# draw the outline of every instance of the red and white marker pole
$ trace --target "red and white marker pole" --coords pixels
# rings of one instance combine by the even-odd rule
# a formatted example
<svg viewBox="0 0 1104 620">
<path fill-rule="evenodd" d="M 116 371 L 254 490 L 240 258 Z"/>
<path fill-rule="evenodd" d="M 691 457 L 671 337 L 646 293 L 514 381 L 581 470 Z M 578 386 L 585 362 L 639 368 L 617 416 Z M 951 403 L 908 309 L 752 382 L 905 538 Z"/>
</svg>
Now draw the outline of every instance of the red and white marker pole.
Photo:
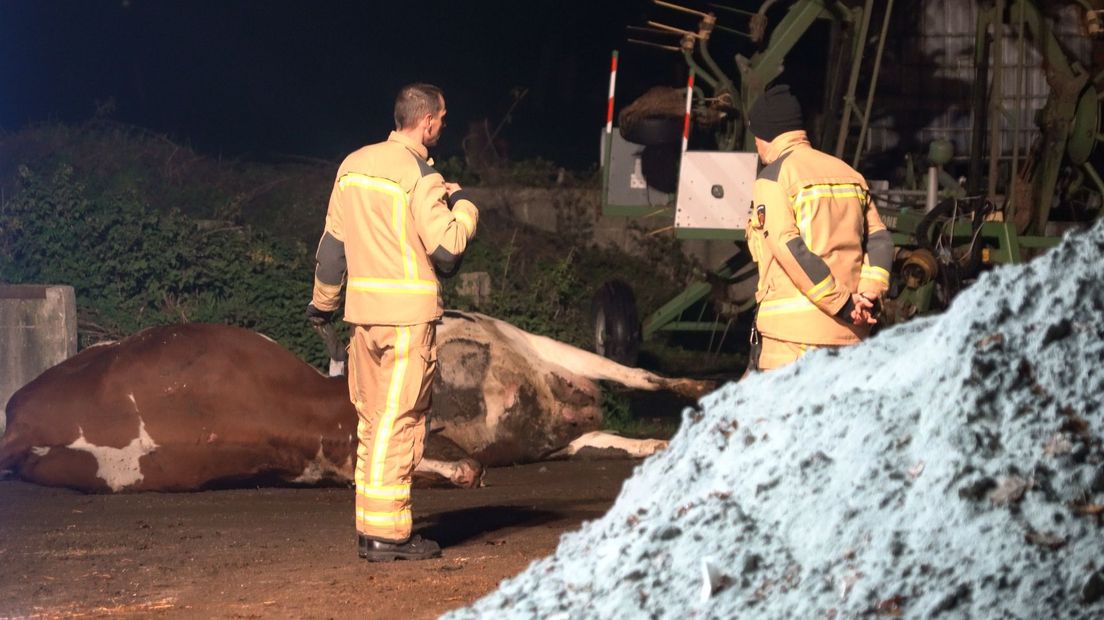
<svg viewBox="0 0 1104 620">
<path fill-rule="evenodd" d="M 685 153 L 687 151 L 691 117 L 691 108 L 694 79 L 694 73 L 692 69 L 689 74 L 686 100 L 684 122 L 682 144 L 682 152 Z"/>
<path fill-rule="evenodd" d="M 612 133 L 612 127 L 614 107 L 614 98 L 616 77 L 617 73 L 618 51 L 612 51 L 610 74 L 607 115 L 606 134 L 608 135 Z"/>
</svg>

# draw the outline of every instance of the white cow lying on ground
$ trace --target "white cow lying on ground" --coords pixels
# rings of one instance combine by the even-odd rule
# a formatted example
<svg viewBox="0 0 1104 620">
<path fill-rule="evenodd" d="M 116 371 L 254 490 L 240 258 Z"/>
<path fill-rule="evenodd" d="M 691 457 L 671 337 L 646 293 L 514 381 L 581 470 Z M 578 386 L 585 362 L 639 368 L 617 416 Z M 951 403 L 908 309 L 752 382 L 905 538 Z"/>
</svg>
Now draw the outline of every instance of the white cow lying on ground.
<svg viewBox="0 0 1104 620">
<path fill-rule="evenodd" d="M 91 491 L 181 491 L 268 481 L 312 484 L 326 480 L 348 482 L 353 476 L 356 419 L 344 377 L 325 377 L 265 336 L 225 325 L 185 324 L 148 329 L 117 343 L 95 346 L 50 369 L 12 396 L 7 407 L 7 430 L 0 444 L 0 470 L 11 470 L 27 481 Z M 670 390 L 693 399 L 713 387 L 706 382 L 666 378 L 628 367 L 557 341 L 527 333 L 507 323 L 480 314 L 448 312 L 438 330 L 440 372 L 434 390 L 430 440 L 416 474 L 424 480 L 443 479 L 462 487 L 478 485 L 483 468 L 572 454 L 588 446 L 642 457 L 666 446 L 658 440 L 630 440 L 596 431 L 601 427 L 601 394 L 595 380 L 607 380 L 640 390 Z"/>
</svg>

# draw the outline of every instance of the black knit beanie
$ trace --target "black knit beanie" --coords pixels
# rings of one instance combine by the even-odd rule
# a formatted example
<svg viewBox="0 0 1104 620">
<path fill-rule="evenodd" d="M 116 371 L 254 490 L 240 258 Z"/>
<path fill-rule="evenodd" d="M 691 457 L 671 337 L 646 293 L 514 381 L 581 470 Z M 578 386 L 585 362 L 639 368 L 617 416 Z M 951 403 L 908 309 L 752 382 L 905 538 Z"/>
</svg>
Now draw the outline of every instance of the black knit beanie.
<svg viewBox="0 0 1104 620">
<path fill-rule="evenodd" d="M 767 142 L 773 141 L 778 135 L 791 131 L 804 129 L 800 103 L 791 93 L 788 85 L 780 84 L 771 87 L 754 102 L 748 115 L 749 129 L 753 135 Z"/>
</svg>

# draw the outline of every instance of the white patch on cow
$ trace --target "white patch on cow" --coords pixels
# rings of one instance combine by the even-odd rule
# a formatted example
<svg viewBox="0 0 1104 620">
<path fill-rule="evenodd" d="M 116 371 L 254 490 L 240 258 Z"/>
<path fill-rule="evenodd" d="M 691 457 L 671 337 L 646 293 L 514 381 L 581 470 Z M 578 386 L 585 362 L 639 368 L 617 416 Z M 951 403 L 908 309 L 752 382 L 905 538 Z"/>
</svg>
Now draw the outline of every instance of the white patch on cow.
<svg viewBox="0 0 1104 620">
<path fill-rule="evenodd" d="M 258 332 L 254 332 L 257 333 L 255 334 L 266 340 L 274 344 L 279 344 L 275 340 L 265 335 Z"/>
<path fill-rule="evenodd" d="M 97 477 L 101 478 L 115 492 L 144 480 L 139 461 L 141 457 L 154 451 L 159 447 L 147 432 L 143 420 L 139 418 L 139 435 L 123 448 L 116 448 L 105 446 L 97 446 L 87 441 L 81 428 L 79 438 L 67 446 L 70 449 L 89 452 L 94 456 L 98 463 Z"/>
<path fill-rule="evenodd" d="M 345 467 L 339 466 L 328 459 L 324 453 L 322 440 L 320 437 L 320 446 L 313 460 L 308 462 L 303 471 L 298 477 L 294 478 L 291 482 L 305 484 L 315 484 L 322 480 L 326 475 L 332 473 L 347 478 L 351 477 L 351 475 L 345 476 Z"/>
<path fill-rule="evenodd" d="M 127 395 L 129 399 L 132 403 L 134 406 L 135 412 L 138 413 L 139 411 L 134 394 L 132 393 L 134 392 L 129 392 Z"/>
<path fill-rule="evenodd" d="M 583 448 L 608 449 L 623 451 L 631 458 L 640 458 L 649 456 L 666 448 L 668 444 L 666 440 L 646 439 L 633 439 L 602 431 L 594 431 L 585 434 L 572 441 L 568 446 L 552 454 L 550 458 L 564 458 L 572 456 L 580 452 Z"/>
<path fill-rule="evenodd" d="M 518 389 L 517 386 L 509 387 L 501 384 L 497 380 L 488 382 L 483 391 L 483 396 L 485 411 L 485 423 L 475 428 L 482 431 L 480 439 L 475 445 L 486 446 L 493 442 L 500 424 L 507 410 L 516 403 Z"/>
<path fill-rule="evenodd" d="M 50 452 L 51 448 L 49 447 L 36 446 L 31 448 L 31 452 L 36 456 L 40 457 L 45 456 Z"/>
<path fill-rule="evenodd" d="M 346 362 L 335 360 L 331 358 L 329 365 L 329 376 L 332 377 L 344 376 L 346 369 Z"/>
</svg>

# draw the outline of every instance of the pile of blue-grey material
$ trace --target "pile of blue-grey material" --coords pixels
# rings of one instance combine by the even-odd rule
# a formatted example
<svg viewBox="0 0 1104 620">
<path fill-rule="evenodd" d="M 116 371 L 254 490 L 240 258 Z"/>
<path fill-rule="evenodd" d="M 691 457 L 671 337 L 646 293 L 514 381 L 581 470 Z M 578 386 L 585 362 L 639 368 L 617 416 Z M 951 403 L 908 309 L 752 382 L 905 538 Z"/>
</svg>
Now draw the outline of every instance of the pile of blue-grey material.
<svg viewBox="0 0 1104 620">
<path fill-rule="evenodd" d="M 682 426 L 668 449 L 641 464 L 607 515 L 564 537 L 557 550 L 470 607 L 450 613 L 448 618 L 839 618 L 878 615 L 1023 618 L 1104 618 L 1104 255 L 1104 224 L 1099 224 L 1026 265 L 993 270 L 960 295 L 946 313 L 890 329 L 864 344 L 838 351 L 816 351 L 793 366 L 725 386 L 685 412 Z"/>
</svg>

